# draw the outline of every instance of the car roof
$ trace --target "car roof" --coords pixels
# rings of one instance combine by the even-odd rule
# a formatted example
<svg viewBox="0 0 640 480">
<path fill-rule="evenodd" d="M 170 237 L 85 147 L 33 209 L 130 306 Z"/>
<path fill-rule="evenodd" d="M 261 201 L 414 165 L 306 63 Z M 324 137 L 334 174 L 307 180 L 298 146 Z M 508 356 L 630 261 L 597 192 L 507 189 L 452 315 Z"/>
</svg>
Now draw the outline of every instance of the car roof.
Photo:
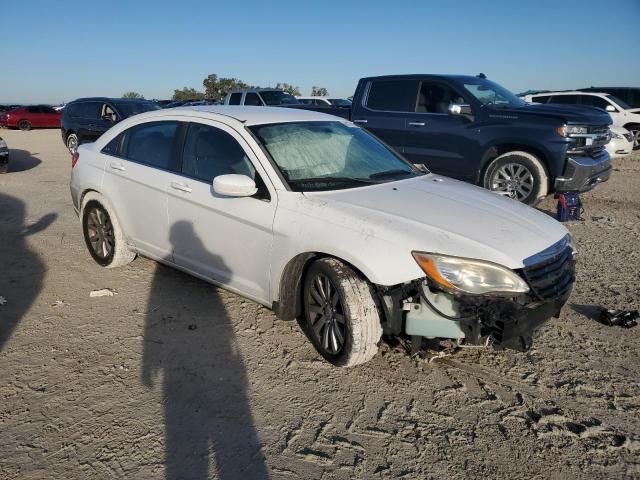
<svg viewBox="0 0 640 480">
<path fill-rule="evenodd" d="M 201 106 L 179 107 L 148 112 L 139 115 L 148 118 L 166 115 L 170 112 L 173 114 L 192 115 L 198 117 L 216 119 L 216 115 L 221 115 L 232 118 L 248 126 L 264 124 L 293 122 L 304 121 L 344 121 L 344 119 L 322 113 L 297 108 L 275 107 L 249 106 L 207 105 Z"/>
<path fill-rule="evenodd" d="M 531 96 L 557 95 L 610 95 L 605 92 L 587 91 L 589 92 L 581 91 L 556 91 L 554 92 L 548 91 L 539 93 L 531 94 Z"/>
<path fill-rule="evenodd" d="M 364 77 L 360 81 L 384 80 L 401 79 L 413 79 L 432 78 L 436 79 L 441 78 L 450 79 L 460 81 L 469 81 L 482 79 L 483 78 L 473 75 L 447 74 L 396 74 L 392 75 L 388 75 Z M 486 76 L 484 79 L 489 80 Z"/>
<path fill-rule="evenodd" d="M 101 97 L 85 97 L 76 99 L 69 103 L 83 102 L 90 101 L 105 101 L 123 103 L 133 103 L 144 102 L 155 103 L 150 100 L 142 99 L 119 98 Z"/>
</svg>

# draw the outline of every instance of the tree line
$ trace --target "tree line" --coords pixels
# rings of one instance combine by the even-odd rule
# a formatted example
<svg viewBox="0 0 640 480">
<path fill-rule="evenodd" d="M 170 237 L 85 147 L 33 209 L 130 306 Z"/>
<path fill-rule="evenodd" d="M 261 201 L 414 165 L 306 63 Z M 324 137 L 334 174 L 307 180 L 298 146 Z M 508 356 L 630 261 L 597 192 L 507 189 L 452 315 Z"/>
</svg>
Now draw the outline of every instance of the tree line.
<svg viewBox="0 0 640 480">
<path fill-rule="evenodd" d="M 175 101 L 198 100 L 219 101 L 223 100 L 230 91 L 235 89 L 254 88 L 260 88 L 248 84 L 236 78 L 230 78 L 220 77 L 216 74 L 209 74 L 203 81 L 203 87 L 204 91 L 199 91 L 192 87 L 184 87 L 180 89 L 175 89 L 172 98 Z M 278 82 L 274 88 L 282 90 L 295 96 L 301 96 L 300 88 L 291 84 Z M 330 94 L 327 89 L 323 87 L 313 86 L 311 92 L 311 96 L 326 96 Z M 131 91 L 122 95 L 122 98 L 137 98 L 142 99 L 145 97 L 138 92 Z"/>
</svg>

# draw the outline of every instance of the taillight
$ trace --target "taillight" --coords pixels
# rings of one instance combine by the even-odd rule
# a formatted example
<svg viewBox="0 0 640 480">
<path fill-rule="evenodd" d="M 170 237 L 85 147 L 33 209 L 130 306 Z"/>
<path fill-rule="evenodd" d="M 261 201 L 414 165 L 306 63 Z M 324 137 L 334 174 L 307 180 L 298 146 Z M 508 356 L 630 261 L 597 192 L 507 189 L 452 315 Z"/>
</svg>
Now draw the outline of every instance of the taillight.
<svg viewBox="0 0 640 480">
<path fill-rule="evenodd" d="M 79 154 L 77 151 L 73 153 L 71 159 L 71 164 L 72 168 L 74 168 L 79 159 Z"/>
</svg>

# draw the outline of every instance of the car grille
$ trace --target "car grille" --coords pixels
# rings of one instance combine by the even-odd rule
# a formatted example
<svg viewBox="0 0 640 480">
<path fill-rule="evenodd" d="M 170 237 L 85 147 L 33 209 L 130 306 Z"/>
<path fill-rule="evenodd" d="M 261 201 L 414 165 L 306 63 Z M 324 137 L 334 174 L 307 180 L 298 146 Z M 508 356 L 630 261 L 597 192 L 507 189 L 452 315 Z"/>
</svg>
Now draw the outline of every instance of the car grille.
<svg viewBox="0 0 640 480">
<path fill-rule="evenodd" d="M 531 289 L 532 294 L 541 300 L 550 300 L 562 297 L 569 293 L 575 280 L 575 265 L 572 247 L 563 241 L 564 248 L 551 256 L 547 256 L 541 261 L 526 266 L 523 270 L 524 277 L 529 285 Z"/>
</svg>

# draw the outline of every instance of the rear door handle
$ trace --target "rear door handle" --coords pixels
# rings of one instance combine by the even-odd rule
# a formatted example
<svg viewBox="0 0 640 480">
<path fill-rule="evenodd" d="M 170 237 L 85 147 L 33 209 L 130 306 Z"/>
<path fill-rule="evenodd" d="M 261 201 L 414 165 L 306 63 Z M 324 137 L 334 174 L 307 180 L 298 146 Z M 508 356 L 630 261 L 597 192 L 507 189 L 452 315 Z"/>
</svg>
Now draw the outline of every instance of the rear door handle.
<svg viewBox="0 0 640 480">
<path fill-rule="evenodd" d="M 365 124 L 369 122 L 368 121 L 367 119 L 355 119 L 354 118 L 353 123 L 361 124 Z"/>
<path fill-rule="evenodd" d="M 425 122 L 408 122 L 408 125 L 411 126 L 425 126 Z"/>
<path fill-rule="evenodd" d="M 174 189 L 187 193 L 191 193 L 193 189 L 186 184 L 179 182 L 171 182 L 170 186 Z"/>
<path fill-rule="evenodd" d="M 125 171 L 126 169 L 124 165 L 122 163 L 118 162 L 111 162 L 110 164 L 110 168 L 114 170 Z"/>
</svg>

